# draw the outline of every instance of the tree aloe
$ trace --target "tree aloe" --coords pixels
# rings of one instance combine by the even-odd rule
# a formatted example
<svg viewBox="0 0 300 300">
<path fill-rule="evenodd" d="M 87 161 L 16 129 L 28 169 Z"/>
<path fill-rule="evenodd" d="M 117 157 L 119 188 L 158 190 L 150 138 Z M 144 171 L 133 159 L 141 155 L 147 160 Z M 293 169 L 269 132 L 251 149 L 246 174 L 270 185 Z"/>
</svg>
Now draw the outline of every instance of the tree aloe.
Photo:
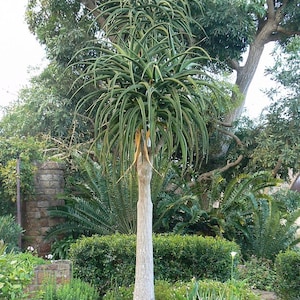
<svg viewBox="0 0 300 300">
<path fill-rule="evenodd" d="M 203 71 L 202 63 L 209 58 L 204 50 L 194 45 L 189 25 L 192 20 L 190 16 L 189 1 L 155 0 L 151 1 L 107 1 L 97 7 L 97 19 L 101 20 L 102 30 L 98 33 L 102 40 L 99 48 L 93 50 L 100 55 L 80 62 L 84 69 L 78 80 L 86 80 L 82 88 L 93 85 L 98 89 L 86 95 L 78 105 L 78 109 L 89 104 L 91 113 L 96 115 L 95 124 L 96 139 L 101 141 L 102 162 L 106 160 L 107 153 L 112 153 L 125 172 L 135 167 L 137 171 L 139 195 L 137 207 L 137 230 L 136 271 L 134 299 L 154 299 L 154 285 L 152 239 L 152 206 L 150 184 L 153 172 L 159 172 L 162 164 L 161 158 L 159 166 L 156 158 L 164 153 L 165 161 L 169 161 L 176 150 L 180 151 L 183 168 L 187 163 L 195 165 L 208 149 L 208 136 L 207 125 L 218 117 L 219 107 L 224 107 L 224 99 L 214 81 Z"/>
</svg>

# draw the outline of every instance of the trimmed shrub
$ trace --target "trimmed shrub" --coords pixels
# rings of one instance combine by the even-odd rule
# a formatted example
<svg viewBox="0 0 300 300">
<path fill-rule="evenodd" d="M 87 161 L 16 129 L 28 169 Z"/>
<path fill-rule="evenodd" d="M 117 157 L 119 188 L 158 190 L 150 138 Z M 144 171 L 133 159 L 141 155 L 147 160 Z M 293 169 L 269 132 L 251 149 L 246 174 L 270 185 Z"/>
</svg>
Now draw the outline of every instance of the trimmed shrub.
<svg viewBox="0 0 300 300">
<path fill-rule="evenodd" d="M 226 300 L 258 300 L 261 298 L 254 294 L 245 283 L 238 281 L 229 281 L 224 283 L 210 280 L 199 281 L 192 280 L 192 282 L 184 283 L 186 282 L 177 282 L 173 284 L 165 281 L 157 281 L 155 284 L 155 300 L 183 300 L 187 299 Z M 121 287 L 113 291 L 109 291 L 103 298 L 105 300 L 131 300 L 133 297 L 134 286 L 128 287 Z"/>
<path fill-rule="evenodd" d="M 189 281 L 194 277 L 198 279 L 208 278 L 222 281 L 226 281 L 231 277 L 232 265 L 231 251 L 240 252 L 238 245 L 220 238 L 193 236 L 165 235 L 158 235 L 153 237 L 154 255 L 154 271 L 156 280 L 166 280 L 171 282 L 182 281 Z M 135 269 L 135 235 L 118 235 L 100 237 L 96 236 L 80 239 L 76 243 L 71 245 L 70 252 L 70 258 L 73 262 L 74 275 L 98 287 L 103 295 L 112 285 L 123 286 L 128 286 L 134 283 Z"/>
<path fill-rule="evenodd" d="M 300 299 L 300 252 L 292 251 L 286 251 L 288 252 L 278 254 L 275 261 L 276 278 L 276 285 L 275 290 L 276 294 L 280 296 L 281 299 L 286 300 L 296 300 Z"/>
</svg>

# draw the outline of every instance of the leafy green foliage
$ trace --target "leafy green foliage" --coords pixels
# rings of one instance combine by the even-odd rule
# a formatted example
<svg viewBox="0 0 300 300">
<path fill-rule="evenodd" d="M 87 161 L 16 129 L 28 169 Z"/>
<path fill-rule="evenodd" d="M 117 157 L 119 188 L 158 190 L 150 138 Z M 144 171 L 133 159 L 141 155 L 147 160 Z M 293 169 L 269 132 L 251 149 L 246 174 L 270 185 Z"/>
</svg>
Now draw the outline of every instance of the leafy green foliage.
<svg viewBox="0 0 300 300">
<path fill-rule="evenodd" d="M 220 208 L 216 210 L 217 215 L 224 218 L 222 225 L 224 229 L 224 236 L 230 240 L 234 240 L 240 245 L 245 256 L 250 255 L 272 259 L 281 251 L 286 249 L 296 243 L 295 236 L 295 232 L 297 228 L 294 223 L 300 215 L 299 205 L 294 211 L 288 211 L 287 207 L 281 203 L 276 201 L 272 196 L 264 193 L 264 188 L 275 186 L 278 181 L 265 172 L 259 172 L 252 175 L 241 175 L 232 180 L 227 186 L 220 200 Z"/>
<path fill-rule="evenodd" d="M 294 236 L 298 227 L 295 222 L 300 216 L 300 209 L 297 210 L 290 213 L 282 212 L 279 208 L 277 203 L 273 201 L 269 202 L 262 200 L 259 204 L 259 208 L 253 216 L 253 225 L 248 227 L 249 239 L 247 247 L 248 247 L 247 252 L 265 258 L 274 260 L 276 255 L 280 252 L 288 249 L 297 244 L 300 240 Z"/>
<path fill-rule="evenodd" d="M 194 18 L 199 22 L 204 30 L 195 30 L 193 31 L 199 41 L 203 40 L 202 44 L 205 49 L 209 49 L 209 53 L 214 57 L 218 57 L 221 61 L 225 61 L 229 58 L 241 60 L 241 55 L 246 49 L 253 37 L 256 29 L 255 18 L 253 14 L 253 5 L 246 1 L 234 0 L 236 1 L 225 0 L 207 0 L 202 2 L 203 6 L 200 11 L 196 6 L 192 10 Z M 234 14 L 235 18 L 231 18 Z"/>
<path fill-rule="evenodd" d="M 19 249 L 18 248 L 18 240 L 23 231 L 21 227 L 16 223 L 15 218 L 11 215 L 8 215 L 4 216 L 0 216 L 0 239 L 4 242 L 6 246 L 8 251 L 15 250 Z"/>
<path fill-rule="evenodd" d="M 46 147 L 46 142 L 32 137 L 25 137 L 21 138 L 15 137 L 9 138 L 0 138 L 0 146 L 1 150 L 0 157 L 0 192 L 1 198 L 5 201 L 7 200 L 15 202 L 16 200 L 16 196 L 17 174 L 16 175 L 17 158 L 20 158 L 20 176 L 21 192 L 24 200 L 32 193 L 34 167 L 33 162 L 36 160 L 42 160 L 43 156 L 43 151 Z"/>
<path fill-rule="evenodd" d="M 298 130 L 300 123 L 300 102 L 299 98 L 300 92 L 300 87 L 299 83 L 300 76 L 299 72 L 300 50 L 300 37 L 293 37 L 284 48 L 277 49 L 276 54 L 276 61 L 274 66 L 267 71 L 278 84 L 276 88 L 268 91 L 268 95 L 271 99 L 272 103 L 262 117 L 260 128 L 260 133 L 256 135 L 255 142 L 257 146 L 252 154 L 251 167 L 268 169 L 273 171 L 274 175 L 279 174 L 283 178 L 288 178 L 288 168 L 295 170 L 299 169 L 299 165 L 300 159 L 299 155 L 300 151 L 299 147 L 300 141 Z"/>
<path fill-rule="evenodd" d="M 99 295 L 97 291 L 94 287 L 89 284 L 78 279 L 72 279 L 71 282 L 63 284 L 58 286 L 54 283 L 51 284 L 51 281 L 44 285 L 42 289 L 38 294 L 36 299 L 43 300 L 73 300 L 77 299 L 84 300 L 99 300 Z"/>
<path fill-rule="evenodd" d="M 192 280 L 192 282 L 177 282 L 172 284 L 166 281 L 156 281 L 155 286 L 155 299 L 160 300 L 198 300 L 202 299 L 209 300 L 246 300 L 257 300 L 260 298 L 252 293 L 248 287 L 241 282 L 235 281 L 231 281 L 223 283 L 211 280 L 199 281 Z M 133 287 L 121 287 L 116 290 L 108 292 L 103 299 L 108 300 L 128 300 L 132 299 L 133 291 Z"/>
<path fill-rule="evenodd" d="M 81 115 L 77 115 L 76 122 L 74 119 L 74 113 L 76 105 L 76 98 L 71 99 L 71 93 L 70 88 L 74 80 L 74 74 L 58 64 L 54 62 L 46 67 L 38 76 L 31 78 L 29 86 L 22 89 L 19 94 L 18 101 L 12 104 L 8 109 L 0 122 L 1 130 L 1 134 L 4 138 L 31 136 L 46 140 L 52 144 L 47 154 L 51 155 L 63 152 L 66 148 L 88 142 L 93 135 L 93 123 L 91 119 L 81 117 Z M 85 89 L 82 93 L 88 93 Z M 78 94 L 79 98 L 83 95 Z"/>
<path fill-rule="evenodd" d="M 11 253 L 6 254 L 3 250 L 0 254 L 0 299 L 9 299 L 13 300 L 22 299 L 27 299 L 28 296 L 23 293 L 24 288 L 30 283 L 33 277 L 33 271 L 35 266 L 45 263 L 43 259 L 36 257 L 29 253 L 21 253 L 17 254 Z"/>
<path fill-rule="evenodd" d="M 300 288 L 299 284 L 300 280 L 300 253 L 293 251 L 288 251 L 284 253 L 280 253 L 276 258 L 275 265 L 277 279 L 276 283 L 277 283 L 275 292 L 280 296 L 280 299 L 287 300 L 294 300 L 299 299 L 300 295 Z"/>
<path fill-rule="evenodd" d="M 82 234 L 86 235 L 99 234 L 129 233 L 134 233 L 136 230 L 136 210 L 137 190 L 135 180 L 128 174 L 118 181 L 121 176 L 110 167 L 104 168 L 98 163 L 89 158 L 85 158 L 77 154 L 73 154 L 74 164 L 78 169 L 81 177 L 74 185 L 73 189 L 70 194 L 62 197 L 66 199 L 66 204 L 62 206 L 48 208 L 50 216 L 64 218 L 63 222 L 51 228 L 47 235 L 49 238 L 62 234 L 72 234 L 75 238 Z M 109 158 L 106 163 L 109 165 Z"/>
<path fill-rule="evenodd" d="M 272 194 L 273 197 L 276 202 L 288 213 L 294 212 L 300 208 L 300 193 L 296 191 L 288 190 L 290 189 L 280 189 L 280 190 Z"/>
<path fill-rule="evenodd" d="M 153 237 L 154 249 L 154 264 L 156 279 L 161 279 L 173 282 L 180 280 L 184 281 L 188 281 L 193 277 L 200 278 L 216 278 L 221 281 L 225 281 L 230 278 L 231 270 L 231 258 L 230 253 L 234 251 L 239 253 L 239 248 L 235 243 L 220 239 L 206 238 L 195 236 L 176 236 L 159 235 Z M 76 243 L 71 245 L 70 254 L 70 258 L 74 264 L 74 274 L 83 280 L 90 282 L 99 288 L 102 294 L 111 288 L 113 284 L 127 286 L 133 283 L 134 277 L 135 251 L 135 236 L 114 235 L 99 237 L 95 236 L 86 238 L 79 239 Z"/>
<path fill-rule="evenodd" d="M 62 259 L 63 260 L 68 258 L 68 254 L 70 247 L 70 245 L 76 241 L 76 238 L 72 237 L 74 236 L 69 236 L 61 239 L 57 239 L 51 243 L 51 254 L 53 255 L 53 259 L 56 260 Z"/>
<path fill-rule="evenodd" d="M 106 156 L 112 149 L 126 169 L 134 160 L 136 131 L 142 132 L 142 139 L 146 140 L 145 134 L 149 131 L 151 143 L 151 154 L 156 154 L 157 150 L 165 150 L 168 159 L 179 147 L 183 163 L 187 164 L 188 158 L 192 162 L 194 157 L 196 163 L 200 156 L 207 152 L 208 146 L 208 122 L 212 122 L 219 116 L 219 106 L 224 107 L 225 98 L 215 81 L 203 70 L 202 63 L 209 58 L 206 52 L 198 47 L 188 45 L 185 40 L 191 36 L 189 24 L 192 20 L 189 15 L 189 8 L 186 1 L 181 1 L 174 3 L 155 1 L 146 10 L 143 4 L 132 3 L 126 2 L 123 6 L 118 2 L 104 3 L 99 6 L 99 17 L 108 16 L 104 29 L 106 37 L 114 41 L 101 44 L 96 50 L 100 55 L 94 58 L 80 61 L 80 65 L 86 65 L 86 70 L 79 75 L 78 80 L 86 79 L 82 87 L 94 85 L 98 89 L 88 94 L 79 102 L 78 109 L 83 105 L 90 107 L 89 114 L 95 116 L 95 130 L 96 138 L 101 140 L 102 144 L 101 152 L 105 161 Z M 76 61 L 71 67 L 78 65 Z M 160 146 L 163 140 L 164 147 Z"/>
<path fill-rule="evenodd" d="M 262 258 L 258 258 L 254 256 L 251 256 L 239 269 L 238 275 L 240 280 L 245 282 L 253 289 L 257 289 L 265 291 L 274 291 L 276 278 L 276 274 L 274 265 L 273 261 Z"/>
</svg>

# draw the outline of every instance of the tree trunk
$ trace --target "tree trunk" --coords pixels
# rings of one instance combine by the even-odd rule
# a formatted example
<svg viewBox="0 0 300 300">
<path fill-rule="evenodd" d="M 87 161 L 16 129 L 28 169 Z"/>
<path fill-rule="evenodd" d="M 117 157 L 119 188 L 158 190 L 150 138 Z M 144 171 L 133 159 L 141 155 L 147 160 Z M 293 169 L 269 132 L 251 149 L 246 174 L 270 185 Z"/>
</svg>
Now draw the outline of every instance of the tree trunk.
<svg viewBox="0 0 300 300">
<path fill-rule="evenodd" d="M 141 152 L 138 158 L 137 163 L 138 184 L 139 192 L 139 197 L 137 205 L 137 230 L 136 253 L 135 287 L 134 290 L 134 300 L 154 300 L 154 277 L 153 254 L 152 229 L 152 213 L 153 207 L 151 199 L 151 191 L 150 184 L 152 176 L 152 167 L 150 163 Z"/>
<path fill-rule="evenodd" d="M 249 52 L 246 62 L 244 66 L 240 66 L 237 61 L 231 61 L 230 65 L 236 70 L 237 74 L 236 83 L 243 98 L 238 107 L 225 117 L 225 122 L 229 124 L 239 119 L 243 111 L 244 106 L 247 93 L 249 86 L 254 76 L 262 54 L 264 49 L 264 45 L 271 41 L 275 41 L 280 39 L 280 35 L 273 34 L 277 32 L 280 20 L 281 20 L 282 16 L 281 12 L 282 8 L 275 13 L 270 13 L 275 9 L 269 6 L 268 9 L 268 18 L 258 30 L 254 39 L 253 43 L 250 45 Z M 233 95 L 233 101 L 237 100 L 236 95 Z"/>
<path fill-rule="evenodd" d="M 243 67 L 238 67 L 236 71 L 237 71 L 237 76 L 235 84 L 238 86 L 239 90 L 243 97 L 237 108 L 235 109 L 226 117 L 225 122 L 230 124 L 240 118 L 241 114 L 242 114 L 248 89 L 254 76 L 264 49 L 264 43 L 257 41 L 250 45 L 249 54 L 246 62 Z M 236 95 L 233 95 L 233 100 L 236 101 Z"/>
</svg>

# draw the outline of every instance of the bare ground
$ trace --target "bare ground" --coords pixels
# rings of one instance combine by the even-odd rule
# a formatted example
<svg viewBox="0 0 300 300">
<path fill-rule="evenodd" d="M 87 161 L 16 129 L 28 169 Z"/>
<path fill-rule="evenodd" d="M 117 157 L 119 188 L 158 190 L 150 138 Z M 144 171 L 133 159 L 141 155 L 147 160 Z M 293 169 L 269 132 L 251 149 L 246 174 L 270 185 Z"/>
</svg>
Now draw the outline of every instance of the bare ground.
<svg viewBox="0 0 300 300">
<path fill-rule="evenodd" d="M 276 300 L 277 298 L 275 293 L 271 292 L 258 290 L 254 290 L 255 293 L 259 295 L 260 295 L 263 300 Z"/>
</svg>

